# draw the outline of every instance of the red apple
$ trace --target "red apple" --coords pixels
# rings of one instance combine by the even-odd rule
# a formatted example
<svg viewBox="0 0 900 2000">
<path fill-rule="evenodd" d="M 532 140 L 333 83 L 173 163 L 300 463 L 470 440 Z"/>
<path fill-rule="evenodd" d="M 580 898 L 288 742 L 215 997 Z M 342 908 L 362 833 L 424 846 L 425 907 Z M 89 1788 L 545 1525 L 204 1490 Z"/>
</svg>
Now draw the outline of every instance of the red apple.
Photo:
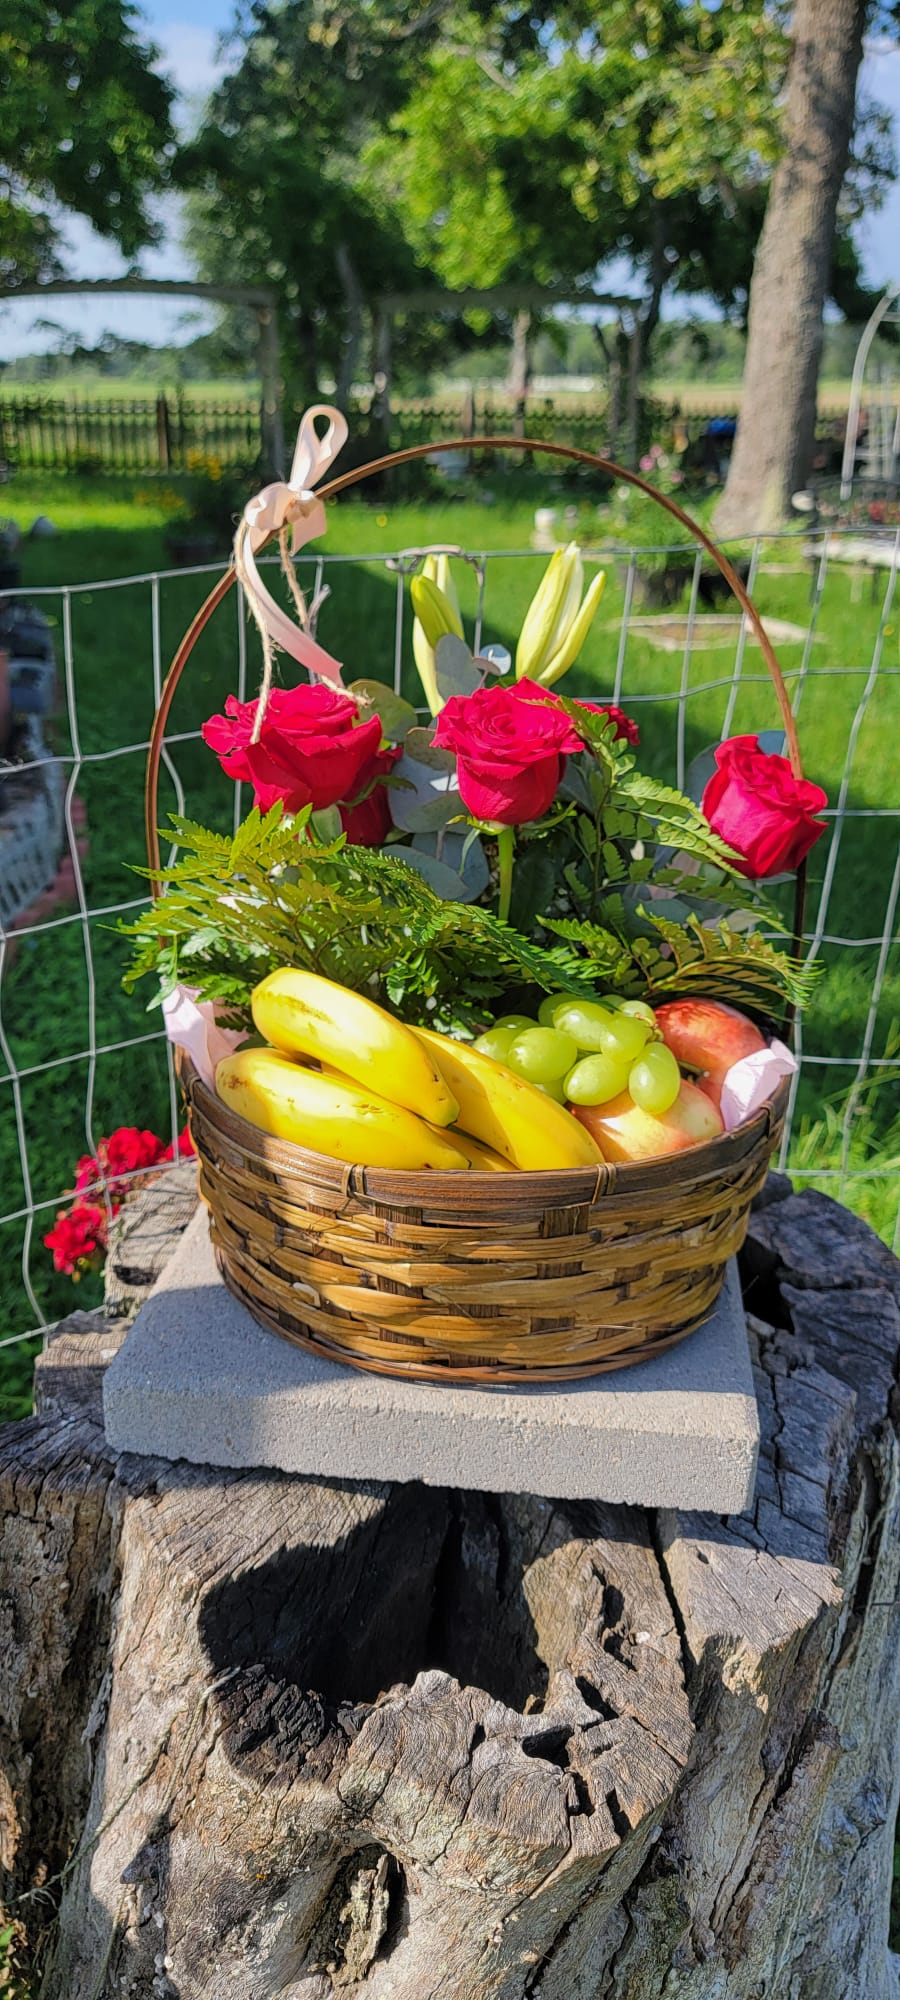
<svg viewBox="0 0 900 2000">
<path fill-rule="evenodd" d="M 664 1041 L 681 1065 L 700 1073 L 696 1080 L 699 1088 L 718 1108 L 725 1074 L 736 1062 L 766 1046 L 765 1038 L 747 1017 L 724 1003 L 711 1000 L 683 998 L 664 1004 L 655 1010 L 656 1021 Z"/>
<path fill-rule="evenodd" d="M 626 1091 L 610 1102 L 598 1106 L 572 1107 L 574 1114 L 585 1126 L 600 1148 L 604 1158 L 611 1161 L 646 1160 L 674 1153 L 708 1141 L 722 1133 L 724 1127 L 720 1113 L 703 1091 L 691 1082 L 682 1081 L 678 1097 L 669 1111 L 659 1118 L 639 1109 Z"/>
</svg>

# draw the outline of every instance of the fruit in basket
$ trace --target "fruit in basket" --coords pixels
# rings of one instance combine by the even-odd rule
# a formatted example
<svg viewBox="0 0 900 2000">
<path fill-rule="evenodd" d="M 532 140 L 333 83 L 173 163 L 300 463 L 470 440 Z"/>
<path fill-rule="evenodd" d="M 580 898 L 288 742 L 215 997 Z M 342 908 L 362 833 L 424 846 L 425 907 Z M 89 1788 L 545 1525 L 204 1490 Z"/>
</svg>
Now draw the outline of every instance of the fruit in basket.
<svg viewBox="0 0 900 2000">
<path fill-rule="evenodd" d="M 514 1037 L 504 1059 L 509 1068 L 529 1081 L 540 1086 L 556 1083 L 564 1077 L 576 1060 L 578 1052 L 576 1043 L 570 1036 L 545 1026 L 536 1026 L 523 1031 Z"/>
<path fill-rule="evenodd" d="M 515 1170 L 511 1162 L 489 1146 L 483 1144 L 454 1125 L 449 1131 L 447 1135 L 454 1147 L 463 1153 L 471 1170 L 479 1172 L 511 1172 Z"/>
<path fill-rule="evenodd" d="M 344 1078 L 315 1071 L 272 1048 L 243 1048 L 218 1064 L 215 1077 L 216 1095 L 230 1108 L 262 1131 L 352 1165 L 416 1171 L 424 1169 L 466 1171 L 470 1161 L 448 1134 L 395 1103 Z"/>
<path fill-rule="evenodd" d="M 670 1049 L 663 1043 L 651 1041 L 629 1072 L 627 1088 L 632 1100 L 640 1109 L 658 1117 L 669 1111 L 678 1098 L 681 1082 L 681 1076 L 678 1064 Z"/>
<path fill-rule="evenodd" d="M 602 1053 L 583 1055 L 574 1065 L 565 1078 L 565 1096 L 572 1104 L 591 1106 L 603 1104 L 621 1095 L 628 1082 L 628 1067 L 610 1056 Z"/>
<path fill-rule="evenodd" d="M 360 1086 L 438 1126 L 449 1126 L 458 1116 L 458 1106 L 435 1060 L 411 1031 L 374 1002 L 314 973 L 285 967 L 270 974 L 255 988 L 251 1001 L 254 1023 L 265 1040 L 288 1055 L 312 1057 L 332 1065 Z"/>
<path fill-rule="evenodd" d="M 642 1018 L 624 1014 L 612 1007 L 593 1002 L 573 1001 L 555 1012 L 553 1028 L 572 1037 L 580 1051 L 603 1053 L 626 1065 L 636 1060 L 652 1033 L 651 1024 Z"/>
<path fill-rule="evenodd" d="M 459 1043 L 425 1028 L 413 1031 L 440 1065 L 459 1104 L 458 1122 L 463 1131 L 496 1150 L 520 1170 L 561 1169 L 596 1165 L 603 1156 L 591 1135 L 580 1127 L 570 1113 L 546 1093 L 469 1044 Z"/>
<path fill-rule="evenodd" d="M 715 1000 L 684 998 L 665 1003 L 656 1010 L 656 1022 L 665 1043 L 681 1066 L 700 1073 L 696 1079 L 700 1088 L 718 1108 L 725 1073 L 738 1061 L 765 1048 L 766 1040 L 754 1023 L 736 1009 Z"/>
<path fill-rule="evenodd" d="M 707 1096 L 693 1083 L 683 1080 L 676 1100 L 665 1114 L 656 1117 L 638 1106 L 627 1091 L 604 1105 L 576 1107 L 574 1115 L 596 1141 L 606 1159 L 613 1161 L 649 1160 L 678 1152 L 706 1142 L 720 1135 L 724 1129 L 720 1113 Z"/>
<path fill-rule="evenodd" d="M 505 1062 L 510 1047 L 520 1031 L 514 1027 L 495 1024 L 475 1039 L 473 1046 L 484 1054 L 499 1062 Z"/>
</svg>

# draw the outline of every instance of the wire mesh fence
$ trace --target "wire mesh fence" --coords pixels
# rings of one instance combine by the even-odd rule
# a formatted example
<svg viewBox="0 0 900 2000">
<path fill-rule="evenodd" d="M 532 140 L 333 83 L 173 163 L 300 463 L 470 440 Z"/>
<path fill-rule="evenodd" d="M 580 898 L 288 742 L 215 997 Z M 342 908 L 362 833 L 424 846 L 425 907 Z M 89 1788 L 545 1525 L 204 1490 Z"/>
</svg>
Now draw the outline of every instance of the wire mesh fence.
<svg viewBox="0 0 900 2000">
<path fill-rule="evenodd" d="M 85 1297 L 55 1272 L 43 1239 L 73 1184 L 75 1162 L 116 1125 L 138 1125 L 175 1140 L 181 1118 L 176 1080 L 159 1013 L 121 990 L 128 945 L 116 926 L 144 906 L 142 802 L 144 758 L 166 663 L 217 572 L 198 568 L 36 590 L 27 595 L 53 622 L 62 692 L 49 750 L 15 765 L 16 787 L 52 763 L 63 791 L 64 853 L 48 859 L 49 872 L 64 870 L 70 907 L 55 907 L 52 884 L 0 925 L 0 1345 L 17 1346 Z M 813 1006 L 794 1036 L 800 1059 L 782 1159 L 807 1184 L 819 1185 L 861 1210 L 895 1246 L 900 1240 L 900 943 L 896 931 L 900 885 L 896 748 L 900 701 L 900 531 L 859 551 L 859 538 L 760 538 L 747 553 L 749 585 L 777 646 L 798 718 L 807 772 L 829 790 L 828 832 L 813 852 L 806 953 L 825 967 Z M 678 604 L 667 604 L 658 580 L 686 552 L 598 545 L 584 553 L 605 563 L 610 579 L 603 609 L 572 680 L 575 689 L 624 706 L 641 725 L 643 762 L 658 775 L 684 787 L 699 759 L 725 735 L 772 730 L 778 718 L 764 664 L 738 608 L 701 598 L 704 568 L 698 555 Z M 200 737 L 200 724 L 232 691 L 245 700 L 257 676 L 256 644 L 236 590 L 202 634 L 175 702 L 165 754 L 160 807 L 224 829 L 235 825 L 249 800 L 225 779 Z M 311 595 L 328 586 L 319 633 L 353 678 L 385 678 L 414 698 L 408 579 L 414 557 L 358 548 L 301 561 L 300 582 Z M 462 611 L 476 642 L 510 646 L 546 559 L 529 547 L 457 551 Z M 6 880 L 2 789 L 10 776 L 0 766 L 0 867 Z"/>
</svg>

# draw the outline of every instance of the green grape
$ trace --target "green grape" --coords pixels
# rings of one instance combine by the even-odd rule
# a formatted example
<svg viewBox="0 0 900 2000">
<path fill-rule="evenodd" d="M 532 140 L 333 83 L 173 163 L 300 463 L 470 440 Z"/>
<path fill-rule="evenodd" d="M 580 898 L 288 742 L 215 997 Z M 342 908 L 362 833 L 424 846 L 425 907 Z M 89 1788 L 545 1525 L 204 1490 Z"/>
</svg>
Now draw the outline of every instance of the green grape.
<svg viewBox="0 0 900 2000">
<path fill-rule="evenodd" d="M 513 1041 L 506 1059 L 509 1067 L 529 1081 L 540 1084 L 552 1083 L 563 1078 L 577 1057 L 577 1046 L 570 1036 L 544 1026 L 533 1027 L 517 1036 Z"/>
<path fill-rule="evenodd" d="M 497 1019 L 493 1023 L 495 1029 L 511 1029 L 516 1034 L 535 1027 L 536 1023 L 535 1018 L 517 1013 L 511 1013 Z"/>
<path fill-rule="evenodd" d="M 681 1084 L 680 1070 L 675 1057 L 665 1044 L 660 1042 L 650 1045 L 631 1069 L 628 1078 L 628 1089 L 635 1105 L 654 1116 L 660 1117 L 670 1110 L 678 1096 Z"/>
<path fill-rule="evenodd" d="M 496 1061 L 506 1063 L 509 1048 L 519 1032 L 516 1027 L 498 1025 L 488 1029 L 476 1039 L 473 1046 Z"/>
<path fill-rule="evenodd" d="M 567 1100 L 562 1080 L 557 1078 L 550 1082 L 538 1083 L 531 1079 L 534 1088 L 561 1104 L 565 1104 Z"/>
<path fill-rule="evenodd" d="M 605 1047 L 604 1037 L 613 1024 L 615 1017 L 610 1011 L 596 1003 L 573 1000 L 560 1008 L 553 1025 L 559 1031 L 571 1036 L 579 1049 L 589 1051 Z"/>
<path fill-rule="evenodd" d="M 579 1105 L 597 1105 L 605 1103 L 620 1095 L 628 1085 L 628 1065 L 615 1061 L 609 1054 L 600 1053 L 581 1057 L 565 1078 L 565 1094 L 570 1101 Z"/>
<path fill-rule="evenodd" d="M 545 996 L 538 1010 L 538 1021 L 540 1025 L 551 1027 L 555 1026 L 554 1014 L 570 1003 L 569 996 L 556 992 Z"/>
<path fill-rule="evenodd" d="M 647 1022 L 651 1028 L 655 1028 L 656 1024 L 655 1014 L 649 1003 L 639 1000 L 626 1000 L 620 1004 L 620 1010 L 624 1015 Z"/>
<path fill-rule="evenodd" d="M 626 1067 L 637 1060 L 649 1039 L 651 1031 L 648 1022 L 622 1013 L 618 1013 L 608 1017 L 608 1025 L 598 1026 L 593 1047 L 611 1056 Z"/>
</svg>

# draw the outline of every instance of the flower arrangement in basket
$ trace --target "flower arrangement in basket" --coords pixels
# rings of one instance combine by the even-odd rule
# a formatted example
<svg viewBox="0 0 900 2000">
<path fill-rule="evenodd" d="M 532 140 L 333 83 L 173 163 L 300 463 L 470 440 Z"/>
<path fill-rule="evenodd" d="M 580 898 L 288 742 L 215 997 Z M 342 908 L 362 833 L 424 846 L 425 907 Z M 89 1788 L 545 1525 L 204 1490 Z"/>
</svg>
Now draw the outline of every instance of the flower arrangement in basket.
<svg viewBox="0 0 900 2000">
<path fill-rule="evenodd" d="M 578 548 L 555 552 L 522 626 L 514 662 L 500 647 L 468 648 L 446 553 L 425 553 L 411 584 L 413 646 L 428 717 L 378 679 L 344 680 L 296 586 L 291 556 L 326 525 L 316 486 L 347 435 L 342 417 L 327 409 L 304 418 L 290 481 L 268 487 L 244 510 L 233 562 L 180 648 L 154 726 L 148 789 L 150 872 L 160 896 L 130 929 L 136 944 L 129 982 L 154 971 L 180 1064 L 219 1263 L 228 1283 L 266 1324 L 321 1353 L 388 1372 L 476 1381 L 568 1377 L 646 1357 L 692 1329 L 710 1312 L 781 1130 L 793 1060 L 772 1026 L 806 998 L 808 979 L 797 957 L 777 949 L 762 881 L 798 869 L 823 829 L 824 792 L 802 777 L 793 720 L 773 651 L 740 581 L 698 528 L 753 623 L 774 678 L 791 754 L 767 754 L 753 737 L 723 743 L 700 803 L 640 773 L 638 727 L 619 708 L 562 694 L 603 594 L 602 574 L 584 591 Z M 256 702 L 229 700 L 202 733 L 228 775 L 252 788 L 254 803 L 232 839 L 175 819 L 178 860 L 159 867 L 155 782 L 168 707 L 198 630 L 237 575 L 263 636 L 264 680 Z M 277 534 L 298 617 L 289 619 L 262 584 L 255 556 Z M 271 685 L 276 645 L 312 676 L 295 688 Z"/>
</svg>

